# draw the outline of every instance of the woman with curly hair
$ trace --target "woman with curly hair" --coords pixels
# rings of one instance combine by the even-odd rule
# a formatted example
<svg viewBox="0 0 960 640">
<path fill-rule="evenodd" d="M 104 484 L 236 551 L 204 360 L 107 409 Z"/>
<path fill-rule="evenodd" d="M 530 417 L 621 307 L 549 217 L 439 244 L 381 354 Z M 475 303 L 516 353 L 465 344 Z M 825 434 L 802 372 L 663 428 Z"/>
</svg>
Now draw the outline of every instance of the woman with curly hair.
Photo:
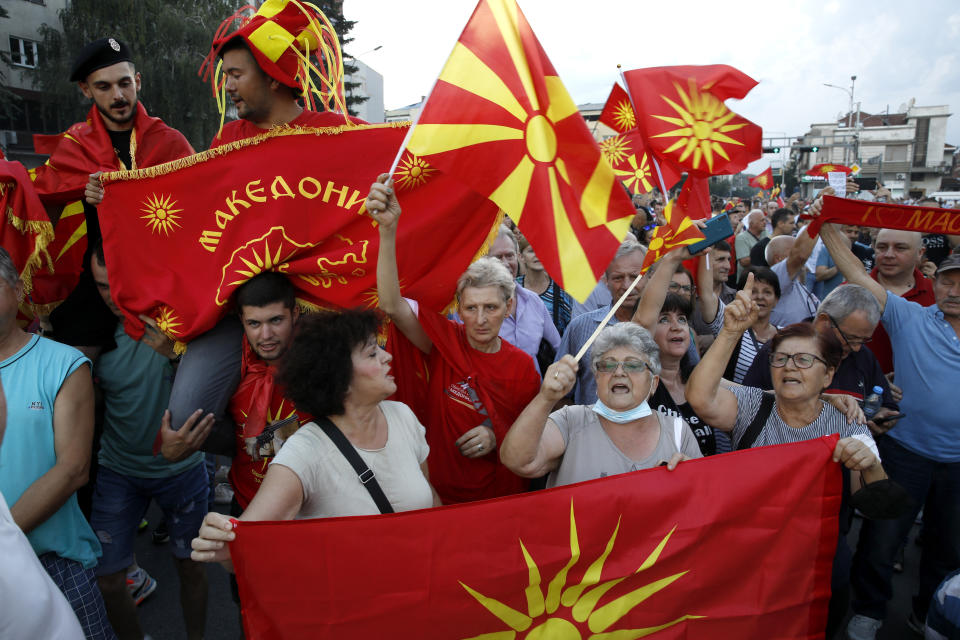
<svg viewBox="0 0 960 640">
<path fill-rule="evenodd" d="M 538 390 L 540 379 L 531 356 L 499 336 L 501 325 L 514 308 L 516 284 L 507 268 L 497 258 L 482 258 L 471 264 L 458 280 L 456 295 L 462 324 L 454 323 L 439 313 L 424 309 L 401 295 L 397 265 L 396 232 L 401 209 L 391 187 L 386 182 L 390 175 L 384 174 L 372 185 L 365 207 L 379 225 L 380 240 L 377 269 L 379 305 L 399 331 L 397 351 L 399 361 L 408 359 L 399 352 L 414 352 L 410 362 L 421 356 L 429 373 L 423 386 L 407 362 L 397 368 L 402 388 L 427 427 L 427 441 L 431 446 L 430 469 L 432 481 L 444 503 L 473 501 L 523 492 L 529 483 L 511 472 L 499 461 L 498 448 L 509 427 Z M 406 341 L 415 348 L 406 349 Z"/>
<path fill-rule="evenodd" d="M 353 446 L 374 475 L 394 511 L 421 509 L 440 504 L 429 482 L 426 461 L 429 450 L 423 428 L 407 405 L 385 400 L 397 390 L 390 369 L 391 355 L 377 345 L 378 318 L 375 312 L 355 310 L 340 313 L 326 312 L 303 316 L 292 346 L 280 366 L 278 380 L 298 409 L 315 416 L 326 416 Z M 381 512 L 343 453 L 315 422 L 308 422 L 292 435 L 275 457 L 258 492 L 239 519 L 243 520 L 281 520 L 377 514 Z M 235 539 L 232 522 L 223 515 L 212 511 L 205 518 L 198 537 L 192 541 L 194 561 L 219 562 L 232 571 L 227 541 Z"/>
</svg>

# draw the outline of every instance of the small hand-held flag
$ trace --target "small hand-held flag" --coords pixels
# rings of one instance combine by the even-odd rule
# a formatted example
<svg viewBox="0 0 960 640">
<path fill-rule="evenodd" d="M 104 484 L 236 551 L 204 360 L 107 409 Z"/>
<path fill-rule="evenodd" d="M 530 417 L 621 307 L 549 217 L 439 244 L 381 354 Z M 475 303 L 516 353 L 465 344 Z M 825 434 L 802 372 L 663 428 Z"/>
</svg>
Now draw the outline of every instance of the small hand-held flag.
<svg viewBox="0 0 960 640">
<path fill-rule="evenodd" d="M 641 270 L 645 272 L 651 265 L 675 247 L 693 244 L 704 239 L 704 235 L 692 221 L 694 216 L 698 219 L 710 216 L 710 201 L 707 179 L 688 176 L 677 198 L 669 202 L 664 210 L 665 224 L 656 228 L 647 251 Z M 704 199 L 706 204 L 704 211 Z"/>
<path fill-rule="evenodd" d="M 814 165 L 810 170 L 806 171 L 806 175 L 813 176 L 819 176 L 825 179 L 830 172 L 842 172 L 848 174 L 848 175 L 852 173 L 852 169 L 849 167 L 844 165 L 831 163 L 821 163 Z"/>
<path fill-rule="evenodd" d="M 422 109 L 406 149 L 490 199 L 517 223 L 551 276 L 574 297 L 582 301 L 588 296 L 627 232 L 635 210 L 599 148 L 520 9 L 514 0 L 480 0 Z"/>
<path fill-rule="evenodd" d="M 768 166 L 768 168 L 755 177 L 749 179 L 749 187 L 758 188 L 762 190 L 770 190 L 774 184 L 774 179 L 772 175 L 772 168 Z"/>
</svg>

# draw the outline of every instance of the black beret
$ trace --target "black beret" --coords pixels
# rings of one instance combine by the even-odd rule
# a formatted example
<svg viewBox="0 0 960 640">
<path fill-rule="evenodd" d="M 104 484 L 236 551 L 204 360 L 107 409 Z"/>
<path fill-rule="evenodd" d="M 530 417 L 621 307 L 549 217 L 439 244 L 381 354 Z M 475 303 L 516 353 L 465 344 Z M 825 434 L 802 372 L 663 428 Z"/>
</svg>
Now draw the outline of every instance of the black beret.
<svg viewBox="0 0 960 640">
<path fill-rule="evenodd" d="M 107 67 L 120 62 L 132 62 L 132 56 L 128 46 L 114 38 L 102 38 L 86 45 L 79 53 L 74 63 L 69 80 L 73 82 L 84 82 L 89 74 L 99 69 Z"/>
</svg>

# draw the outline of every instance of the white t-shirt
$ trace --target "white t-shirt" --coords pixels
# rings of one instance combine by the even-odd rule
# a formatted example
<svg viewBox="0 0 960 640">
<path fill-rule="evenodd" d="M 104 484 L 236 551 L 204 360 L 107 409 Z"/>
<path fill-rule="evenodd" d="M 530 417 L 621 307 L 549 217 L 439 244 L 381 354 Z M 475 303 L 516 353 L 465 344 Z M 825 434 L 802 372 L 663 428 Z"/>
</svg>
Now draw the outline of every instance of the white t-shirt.
<svg viewBox="0 0 960 640">
<path fill-rule="evenodd" d="M 345 457 L 317 424 L 311 422 L 304 425 L 291 436 L 271 463 L 287 467 L 297 475 L 303 487 L 304 499 L 298 519 L 380 514 L 379 509 Z M 420 467 L 430 451 L 425 439 L 425 429 L 405 404 L 385 400 L 379 406 L 387 421 L 388 433 L 386 446 L 378 450 L 357 449 L 362 459 L 374 473 L 377 481 L 395 511 L 399 512 L 431 507 L 434 503 L 431 488 Z"/>
<path fill-rule="evenodd" d="M 42 566 L 25 535 L 14 522 L 4 497 L 0 492 L 0 594 L 0 639 L 52 638 L 70 640 L 83 640 L 84 635 L 79 622 L 71 606 Z"/>
</svg>

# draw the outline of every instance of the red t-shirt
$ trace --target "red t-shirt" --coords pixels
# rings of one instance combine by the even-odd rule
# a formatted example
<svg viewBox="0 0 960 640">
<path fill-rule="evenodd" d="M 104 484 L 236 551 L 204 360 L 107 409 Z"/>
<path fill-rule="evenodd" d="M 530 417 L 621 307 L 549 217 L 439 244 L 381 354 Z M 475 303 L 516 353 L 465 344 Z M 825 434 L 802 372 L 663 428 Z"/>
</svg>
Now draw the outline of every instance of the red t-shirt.
<svg viewBox="0 0 960 640">
<path fill-rule="evenodd" d="M 868 346 L 879 362 L 885 375 L 894 370 L 893 355 L 889 337 L 881 321 L 877 326 Z M 914 273 L 915 286 L 900 297 L 915 302 L 925 307 L 936 303 L 931 281 L 924 276 L 916 267 Z M 873 279 L 877 279 L 878 268 L 874 267 L 870 274 Z"/>
<path fill-rule="evenodd" d="M 238 119 L 224 125 L 219 135 L 215 136 L 209 148 L 215 148 L 227 143 L 248 138 L 265 133 L 267 131 L 246 120 Z M 316 112 L 304 109 L 298 117 L 287 124 L 291 126 L 308 127 L 336 127 L 346 123 L 346 119 L 342 114 L 328 111 Z M 359 118 L 351 117 L 351 122 L 358 124 L 368 124 Z"/>
<path fill-rule="evenodd" d="M 429 372 L 428 394 L 423 403 L 427 442 L 431 446 L 428 461 L 431 481 L 444 504 L 473 501 L 520 493 L 528 488 L 529 480 L 517 476 L 500 463 L 497 450 L 478 458 L 468 458 L 462 455 L 455 442 L 461 435 L 489 419 L 497 440 L 498 449 L 511 425 L 539 390 L 540 379 L 529 355 L 504 340 L 496 353 L 484 353 L 472 348 L 468 343 L 464 326 L 448 320 L 436 312 L 421 310 L 419 317 L 421 323 L 434 346 L 426 359 Z M 468 387 L 474 390 L 487 415 L 477 410 L 470 396 Z"/>
</svg>

